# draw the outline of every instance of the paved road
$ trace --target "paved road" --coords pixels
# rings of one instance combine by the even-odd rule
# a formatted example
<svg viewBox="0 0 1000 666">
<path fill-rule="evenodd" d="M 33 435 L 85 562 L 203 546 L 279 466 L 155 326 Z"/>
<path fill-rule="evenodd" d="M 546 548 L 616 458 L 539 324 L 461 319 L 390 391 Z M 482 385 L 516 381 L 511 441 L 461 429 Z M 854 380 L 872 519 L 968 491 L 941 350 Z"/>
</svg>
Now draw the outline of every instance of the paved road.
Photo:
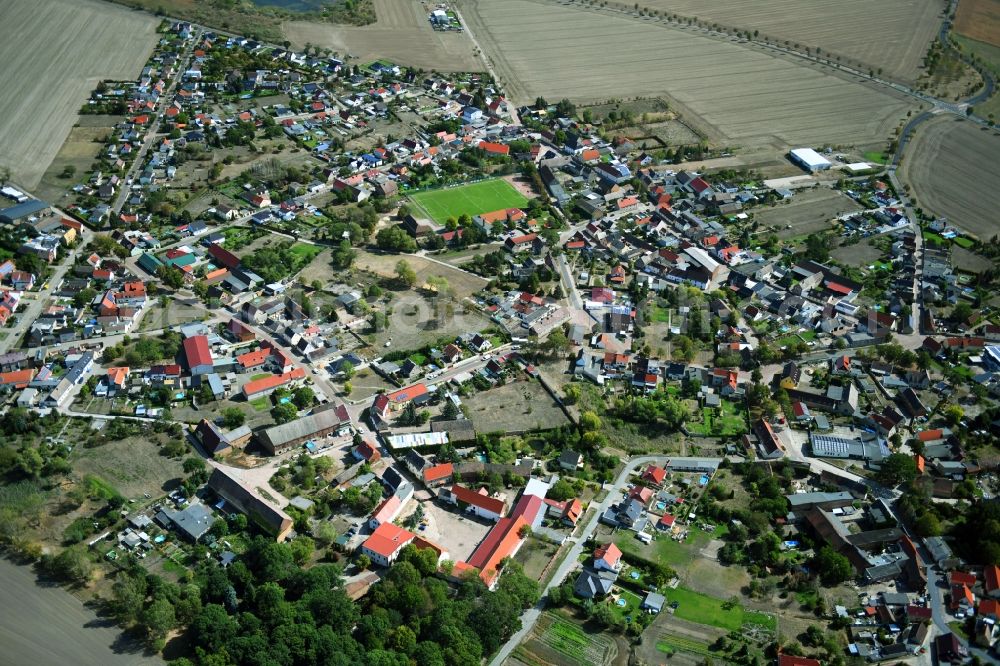
<svg viewBox="0 0 1000 666">
<path fill-rule="evenodd" d="M 185 46 L 185 54 L 183 62 L 179 63 L 174 76 L 167 87 L 160 96 L 152 113 L 153 120 L 147 131 L 146 137 L 121 184 L 121 188 L 116 197 L 112 206 L 112 214 L 109 218 L 109 223 L 121 210 L 131 192 L 131 184 L 137 174 L 145 165 L 145 157 L 157 137 L 162 116 L 167 106 L 172 100 L 173 91 L 187 69 L 195 46 L 200 42 L 203 32 L 199 29 L 189 44 Z"/>
<path fill-rule="evenodd" d="M 38 584 L 36 576 L 29 567 L 16 565 L 5 559 L 0 559 L 0 608 L 4 609 L 0 623 L 0 645 L 4 646 L 0 662 L 8 664 L 31 664 L 37 666 L 55 666 L 65 664 L 74 664 L 80 666 L 136 666 L 157 665 L 165 663 L 158 657 L 146 656 L 142 647 L 134 644 L 111 621 L 100 618 L 78 599 L 59 587 Z"/>
<path fill-rule="evenodd" d="M 605 499 L 597 508 L 579 536 L 566 539 L 573 544 L 563 558 L 552 578 L 543 591 L 540 601 L 532 608 L 526 611 L 522 617 L 522 628 L 513 635 L 490 662 L 490 666 L 500 666 L 509 657 L 516 647 L 531 631 L 541 615 L 546 605 L 546 598 L 550 590 L 560 585 L 577 566 L 586 542 L 597 528 L 600 517 L 606 509 L 620 499 L 622 490 L 632 473 L 642 466 L 654 463 L 665 463 L 671 456 L 641 456 L 629 460 L 612 485 Z"/>
</svg>

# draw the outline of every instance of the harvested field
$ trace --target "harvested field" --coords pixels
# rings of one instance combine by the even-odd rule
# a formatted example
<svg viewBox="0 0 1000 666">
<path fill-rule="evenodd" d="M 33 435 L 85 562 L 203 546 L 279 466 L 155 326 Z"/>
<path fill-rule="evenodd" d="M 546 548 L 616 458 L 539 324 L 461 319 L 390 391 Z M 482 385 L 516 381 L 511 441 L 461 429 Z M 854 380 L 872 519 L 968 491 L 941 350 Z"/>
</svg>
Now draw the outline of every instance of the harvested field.
<svg viewBox="0 0 1000 666">
<path fill-rule="evenodd" d="M 138 74 L 153 46 L 158 19 L 111 4 L 80 0 L 8 0 L 3 6 L 3 19 L 0 23 L 0 60 L 4 65 L 0 81 L 0 119 L 0 166 L 10 168 L 14 180 L 30 190 L 36 187 L 47 167 L 59 151 L 77 118 L 77 111 L 100 79 L 132 79 Z"/>
<path fill-rule="evenodd" d="M 956 32 L 967 37 L 996 46 L 1000 47 L 1000 0 L 960 0 L 955 17 L 954 28 Z"/>
<path fill-rule="evenodd" d="M 1000 152 L 1000 138 L 995 133 L 963 120 L 947 117 L 942 117 L 921 124 L 912 140 L 902 165 L 902 180 L 913 187 L 913 197 L 918 205 L 938 216 L 946 217 L 951 224 L 980 239 L 988 239 L 997 234 L 996 211 L 1000 205 L 1000 161 L 996 160 Z"/>
<path fill-rule="evenodd" d="M 462 215 L 472 216 L 507 208 L 522 207 L 528 202 L 527 198 L 505 179 L 492 179 L 457 187 L 432 190 L 414 194 L 409 197 L 424 213 L 440 224 L 444 224 L 450 218 L 457 218 Z"/>
<path fill-rule="evenodd" d="M 377 20 L 374 24 L 358 27 L 303 21 L 284 22 L 282 29 L 286 37 L 297 48 L 309 43 L 315 46 L 326 47 L 365 63 L 385 59 L 397 64 L 444 71 L 478 71 L 483 68 L 471 40 L 464 32 L 442 32 L 431 28 L 425 8 L 416 0 L 374 0 Z"/>
<path fill-rule="evenodd" d="M 551 428 L 567 424 L 568 420 L 559 407 L 537 381 L 516 381 L 481 392 L 463 399 L 464 404 L 468 407 L 469 416 L 478 432 L 492 432 L 503 431 L 514 432 L 534 429 Z"/>
<path fill-rule="evenodd" d="M 435 276 L 446 278 L 456 298 L 461 299 L 466 297 L 483 289 L 488 281 L 483 278 L 430 259 L 411 255 L 377 254 L 359 250 L 355 263 L 356 268 L 373 272 L 383 277 L 390 278 L 395 277 L 395 266 L 402 259 L 406 260 L 417 275 L 416 285 L 420 285 L 425 283 L 428 277 Z"/>
<path fill-rule="evenodd" d="M 695 0 L 642 0 L 639 6 L 744 30 L 760 30 L 760 38 L 767 37 L 772 41 L 790 41 L 805 47 L 819 47 L 824 53 L 838 55 L 846 61 L 859 61 L 874 68 L 882 68 L 885 74 L 908 80 L 916 80 L 924 54 L 937 33 L 945 6 L 940 0 L 888 0 L 875 7 L 865 0 L 843 0 L 834 4 L 823 0 L 710 0 L 706 3 Z"/>
<path fill-rule="evenodd" d="M 582 102 L 665 93 L 671 108 L 719 142 L 743 145 L 839 144 L 864 145 L 885 140 L 912 104 L 898 95 L 835 74 L 831 68 L 818 69 L 762 50 L 676 28 L 611 14 L 525 0 L 498 2 L 463 0 L 463 14 L 513 100 L 527 103 L 542 95 L 549 99 L 567 98 Z M 595 43 L 614 45 L 611 49 L 593 49 Z"/>
<path fill-rule="evenodd" d="M 757 210 L 754 216 L 762 228 L 770 226 L 775 227 L 779 238 L 792 238 L 829 229 L 831 220 L 841 214 L 861 210 L 857 203 L 835 190 L 823 187 L 798 192 L 789 201 L 770 207 Z"/>
</svg>

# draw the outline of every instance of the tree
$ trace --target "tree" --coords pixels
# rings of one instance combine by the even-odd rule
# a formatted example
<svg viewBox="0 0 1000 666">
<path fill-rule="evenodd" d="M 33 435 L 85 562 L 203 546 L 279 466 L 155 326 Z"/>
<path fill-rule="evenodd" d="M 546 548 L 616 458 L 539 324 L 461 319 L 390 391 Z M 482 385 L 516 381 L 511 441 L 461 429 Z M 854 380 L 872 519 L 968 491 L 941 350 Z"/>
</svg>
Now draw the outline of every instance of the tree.
<svg viewBox="0 0 1000 666">
<path fill-rule="evenodd" d="M 311 406 L 315 399 L 315 394 L 312 388 L 307 386 L 303 386 L 296 389 L 293 394 L 292 401 L 300 410 L 305 409 Z"/>
<path fill-rule="evenodd" d="M 192 474 L 200 471 L 204 472 L 206 465 L 203 459 L 195 457 L 190 457 L 185 459 L 182 465 L 183 471 L 187 474 Z"/>
<path fill-rule="evenodd" d="M 289 422 L 293 420 L 297 417 L 298 411 L 295 405 L 289 402 L 290 403 L 283 403 L 276 406 L 270 411 L 276 424 L 281 424 Z"/>
<path fill-rule="evenodd" d="M 824 584 L 832 586 L 853 578 L 853 568 L 849 560 L 829 546 L 823 546 L 818 552 L 814 560 L 814 564 L 817 572 Z"/>
<path fill-rule="evenodd" d="M 550 489 L 546 496 L 556 501 L 565 501 L 570 499 L 576 497 L 576 492 L 571 484 L 564 478 L 560 478 Z"/>
<path fill-rule="evenodd" d="M 381 229 L 376 236 L 376 244 L 378 248 L 383 250 L 403 253 L 417 251 L 416 242 L 406 231 L 399 227 L 389 227 Z"/>
<path fill-rule="evenodd" d="M 961 406 L 952 404 L 948 406 L 944 411 L 945 420 L 953 427 L 958 426 L 964 417 L 964 411 Z"/>
<path fill-rule="evenodd" d="M 356 563 L 359 569 L 366 570 L 370 568 L 372 563 L 370 558 L 367 554 L 362 554 L 356 559 Z"/>
<path fill-rule="evenodd" d="M 884 459 L 878 472 L 876 478 L 883 484 L 887 486 L 894 487 L 904 483 L 908 483 L 916 478 L 917 472 L 917 468 L 916 463 L 912 457 L 906 454 L 900 453 L 894 453 Z"/>
<path fill-rule="evenodd" d="M 173 605 L 166 599 L 162 598 L 158 598 L 151 603 L 142 614 L 141 623 L 146 630 L 148 637 L 154 641 L 159 641 L 173 628 L 176 622 L 176 618 Z"/>
<path fill-rule="evenodd" d="M 602 425 L 600 418 L 594 411 L 584 411 L 580 417 L 580 427 L 584 432 L 600 430 Z"/>
<path fill-rule="evenodd" d="M 404 260 L 400 260 L 396 265 L 395 270 L 397 280 L 405 287 L 412 287 L 416 281 L 416 274 L 409 264 L 409 263 Z"/>
<path fill-rule="evenodd" d="M 227 429 L 234 429 L 242 426 L 245 422 L 246 417 L 243 411 L 236 407 L 230 407 L 222 410 L 222 425 Z"/>
</svg>

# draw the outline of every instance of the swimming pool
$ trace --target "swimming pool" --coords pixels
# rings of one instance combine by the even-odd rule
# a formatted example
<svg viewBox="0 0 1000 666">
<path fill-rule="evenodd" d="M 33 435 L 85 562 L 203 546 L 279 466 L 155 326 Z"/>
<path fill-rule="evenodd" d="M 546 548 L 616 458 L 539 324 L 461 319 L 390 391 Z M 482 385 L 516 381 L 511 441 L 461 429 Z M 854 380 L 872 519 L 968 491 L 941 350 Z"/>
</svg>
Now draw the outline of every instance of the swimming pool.
<svg viewBox="0 0 1000 666">
<path fill-rule="evenodd" d="M 627 603 L 624 599 L 620 598 L 619 598 L 616 603 L 619 607 L 624 607 L 628 604 Z"/>
<path fill-rule="evenodd" d="M 657 502 L 656 506 L 658 510 L 665 510 L 666 507 L 666 503 L 661 501 L 662 502 Z"/>
<path fill-rule="evenodd" d="M 711 478 L 707 475 L 702 475 L 699 481 L 699 484 L 703 486 L 707 484 Z"/>
</svg>

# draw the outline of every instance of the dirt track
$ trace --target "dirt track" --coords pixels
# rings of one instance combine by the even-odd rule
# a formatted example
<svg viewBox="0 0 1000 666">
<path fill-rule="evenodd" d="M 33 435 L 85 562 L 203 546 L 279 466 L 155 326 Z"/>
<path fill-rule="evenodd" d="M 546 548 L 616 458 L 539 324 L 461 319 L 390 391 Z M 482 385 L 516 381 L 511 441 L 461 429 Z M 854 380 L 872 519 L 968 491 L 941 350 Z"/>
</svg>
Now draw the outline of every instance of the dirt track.
<svg viewBox="0 0 1000 666">
<path fill-rule="evenodd" d="M 472 42 L 464 33 L 435 31 L 430 26 L 426 10 L 418 0 L 375 0 L 377 20 L 375 24 L 359 27 L 314 22 L 296 21 L 284 23 L 282 28 L 287 38 L 296 46 L 300 47 L 307 43 L 332 49 L 342 54 L 349 54 L 363 63 L 384 59 L 398 64 L 443 71 L 473 71 L 482 69 L 482 63 L 474 53 Z"/>
<path fill-rule="evenodd" d="M 9 168 L 15 181 L 29 189 L 34 188 L 66 139 L 77 117 L 77 111 L 85 103 L 90 92 L 101 79 L 133 79 L 139 72 L 153 46 L 158 19 L 148 14 L 132 11 L 120 6 L 88 0 L 4 0 L 0 25 L 0 60 L 3 64 L 0 83 L 0 165 Z"/>
<path fill-rule="evenodd" d="M 16 565 L 5 559 L 0 559 L 0 608 L 5 609 L 0 627 L 0 643 L 3 647 L 3 664 L 33 664 L 39 666 L 63 664 L 75 664 L 81 666 L 140 666 L 163 664 L 161 659 L 144 655 L 141 646 L 133 645 L 111 621 L 99 618 L 75 597 L 57 586 L 46 587 L 36 584 L 36 577 L 30 568 Z"/>
<path fill-rule="evenodd" d="M 996 213 L 1000 205 L 1000 139 L 995 132 L 978 127 L 970 122 L 949 116 L 935 119 L 920 126 L 908 149 L 902 165 L 901 179 L 913 188 L 913 198 L 917 205 L 937 215 L 946 217 L 951 224 L 981 239 L 988 239 L 1000 233 Z"/>
</svg>

